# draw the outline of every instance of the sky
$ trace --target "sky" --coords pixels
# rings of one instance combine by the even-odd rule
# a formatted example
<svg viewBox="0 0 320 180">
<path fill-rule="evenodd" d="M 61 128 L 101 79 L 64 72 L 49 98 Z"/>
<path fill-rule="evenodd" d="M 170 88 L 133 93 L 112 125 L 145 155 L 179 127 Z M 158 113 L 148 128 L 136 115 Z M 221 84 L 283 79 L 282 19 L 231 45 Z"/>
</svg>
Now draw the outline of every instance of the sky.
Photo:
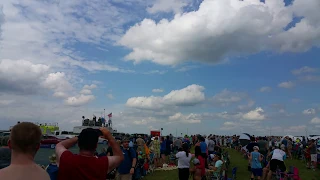
<svg viewBox="0 0 320 180">
<path fill-rule="evenodd" d="M 148 0 L 47 0 L 43 1 L 7 0 L 0 3 L 0 129 L 7 129 L 18 121 L 49 123 L 58 122 L 61 130 L 72 130 L 74 126 L 81 126 L 82 117 L 103 116 L 112 112 L 113 125 L 118 131 L 128 133 L 149 133 L 151 129 L 163 129 L 163 134 L 212 134 L 231 135 L 245 132 L 257 135 L 296 135 L 317 134 L 320 129 L 320 0 Z"/>
</svg>

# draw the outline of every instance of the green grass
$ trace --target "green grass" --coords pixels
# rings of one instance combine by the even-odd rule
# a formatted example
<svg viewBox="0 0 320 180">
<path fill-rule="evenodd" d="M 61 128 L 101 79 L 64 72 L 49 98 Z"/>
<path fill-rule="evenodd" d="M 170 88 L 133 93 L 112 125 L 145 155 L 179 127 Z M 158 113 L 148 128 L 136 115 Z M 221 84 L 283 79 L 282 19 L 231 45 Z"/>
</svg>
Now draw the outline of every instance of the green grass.
<svg viewBox="0 0 320 180">
<path fill-rule="evenodd" d="M 250 179 L 250 174 L 247 170 L 248 161 L 242 157 L 240 153 L 230 149 L 228 149 L 230 157 L 231 162 L 230 169 L 228 173 L 229 177 L 231 177 L 231 169 L 234 167 L 238 167 L 237 175 L 237 179 L 239 180 L 243 180 Z M 315 172 L 306 168 L 305 163 L 304 163 L 300 160 L 291 160 L 289 159 L 285 161 L 287 167 L 292 166 L 296 166 L 299 170 L 300 178 L 303 180 L 320 180 L 319 169 Z M 152 174 L 145 177 L 144 180 L 177 180 L 178 178 L 178 172 L 177 170 L 173 170 L 171 171 L 156 171 Z"/>
</svg>

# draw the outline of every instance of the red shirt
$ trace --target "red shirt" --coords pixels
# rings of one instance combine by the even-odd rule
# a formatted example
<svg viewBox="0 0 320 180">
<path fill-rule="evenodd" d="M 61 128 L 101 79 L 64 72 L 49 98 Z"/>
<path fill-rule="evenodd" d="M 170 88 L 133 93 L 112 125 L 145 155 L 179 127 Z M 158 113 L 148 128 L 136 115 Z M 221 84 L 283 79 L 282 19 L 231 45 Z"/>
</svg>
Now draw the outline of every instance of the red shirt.
<svg viewBox="0 0 320 180">
<path fill-rule="evenodd" d="M 201 169 L 201 176 L 204 176 L 205 174 L 205 159 L 200 155 L 197 157 L 200 163 L 200 164 L 196 166 L 197 169 Z"/>
<path fill-rule="evenodd" d="M 66 151 L 64 152 L 63 152 L 60 158 L 58 176 L 58 180 L 69 180 L 73 179 L 80 180 L 106 180 L 106 177 L 108 169 L 108 159 L 106 156 L 97 158 L 98 157 L 91 157 L 83 156 L 71 153 L 70 151 Z"/>
</svg>

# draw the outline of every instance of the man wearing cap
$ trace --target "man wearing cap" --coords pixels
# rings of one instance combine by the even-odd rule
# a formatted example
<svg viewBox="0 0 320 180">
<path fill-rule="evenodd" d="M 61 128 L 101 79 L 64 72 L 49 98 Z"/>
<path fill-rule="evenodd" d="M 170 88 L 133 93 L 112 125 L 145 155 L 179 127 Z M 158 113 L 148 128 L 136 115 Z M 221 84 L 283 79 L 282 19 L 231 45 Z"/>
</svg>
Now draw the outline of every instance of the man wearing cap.
<svg viewBox="0 0 320 180">
<path fill-rule="evenodd" d="M 193 168 L 190 168 L 190 173 L 193 174 L 193 180 L 201 180 L 202 176 L 201 174 L 202 170 L 200 167 L 200 163 L 199 159 L 196 158 L 192 161 L 194 166 Z"/>
<path fill-rule="evenodd" d="M 259 152 L 259 148 L 258 146 L 254 146 L 253 149 L 254 151 L 249 154 L 249 159 L 251 166 L 251 180 L 254 180 L 255 177 L 258 177 L 259 180 L 262 175 L 262 171 L 263 173 L 261 162 L 263 158 L 261 154 Z"/>
<path fill-rule="evenodd" d="M 273 156 L 272 157 L 270 163 L 270 171 L 269 171 L 267 179 L 270 180 L 271 180 L 272 176 L 272 173 L 275 173 L 277 169 L 278 166 L 283 173 L 286 169 L 286 165 L 285 167 L 284 161 L 286 158 L 286 153 L 284 152 L 285 150 L 285 145 L 283 145 L 282 147 L 281 145 L 281 149 L 275 149 L 269 154 Z"/>
<path fill-rule="evenodd" d="M 121 163 L 118 168 L 118 171 L 117 180 L 131 180 L 134 173 L 135 167 L 136 167 L 137 157 L 136 153 L 134 149 L 129 147 L 129 140 L 128 138 L 124 138 L 122 141 L 122 145 L 121 150 L 124 157 L 124 159 Z"/>
<path fill-rule="evenodd" d="M 140 151 L 144 152 L 144 148 L 145 142 L 142 138 L 141 135 L 138 135 L 138 138 L 136 139 L 137 147 L 138 145 L 137 151 L 140 152 Z"/>
<path fill-rule="evenodd" d="M 100 128 L 100 130 L 89 128 L 82 130 L 79 136 L 69 139 L 63 141 L 57 144 L 55 149 L 59 166 L 58 176 L 58 180 L 64 180 L 75 179 L 79 180 L 83 179 L 90 180 L 105 180 L 108 173 L 115 168 L 123 161 L 124 157 L 120 148 L 111 134 L 107 128 Z M 107 139 L 109 144 L 112 148 L 113 152 L 113 156 L 96 157 L 95 154 L 99 137 L 99 136 L 103 135 L 105 139 Z M 80 150 L 78 154 L 74 154 L 68 150 L 68 149 L 76 144 L 78 144 Z"/>
<path fill-rule="evenodd" d="M 216 153 L 216 154 L 211 156 L 210 154 L 210 157 L 214 159 L 212 160 L 216 163 L 215 164 L 214 166 L 210 166 L 209 169 L 214 171 L 213 172 L 214 177 L 219 177 L 220 173 L 223 163 L 223 161 L 221 159 L 221 155 L 220 153 Z"/>
</svg>

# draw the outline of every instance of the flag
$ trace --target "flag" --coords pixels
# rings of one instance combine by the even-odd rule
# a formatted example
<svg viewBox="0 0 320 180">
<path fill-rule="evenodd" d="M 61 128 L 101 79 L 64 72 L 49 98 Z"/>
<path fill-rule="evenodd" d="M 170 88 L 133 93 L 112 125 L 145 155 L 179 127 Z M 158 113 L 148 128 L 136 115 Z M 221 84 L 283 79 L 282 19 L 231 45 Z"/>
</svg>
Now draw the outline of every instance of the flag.
<svg viewBox="0 0 320 180">
<path fill-rule="evenodd" d="M 111 113 L 107 115 L 109 116 L 107 117 L 111 118 L 112 117 L 112 113 Z"/>
</svg>

